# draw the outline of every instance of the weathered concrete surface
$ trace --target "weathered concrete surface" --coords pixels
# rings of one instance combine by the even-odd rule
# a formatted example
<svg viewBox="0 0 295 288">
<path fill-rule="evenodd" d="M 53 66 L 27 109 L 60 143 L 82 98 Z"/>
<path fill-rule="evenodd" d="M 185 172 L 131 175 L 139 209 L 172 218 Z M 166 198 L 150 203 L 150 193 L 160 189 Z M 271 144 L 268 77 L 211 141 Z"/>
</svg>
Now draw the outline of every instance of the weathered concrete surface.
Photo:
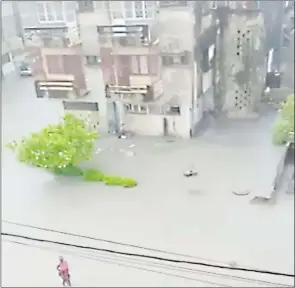
<svg viewBox="0 0 295 288">
<path fill-rule="evenodd" d="M 255 206 L 248 203 L 253 194 L 265 189 L 280 151 L 274 151 L 270 144 L 267 130 L 273 115 L 265 115 L 261 120 L 254 122 L 230 122 L 222 119 L 200 138 L 190 141 L 166 142 L 162 139 L 144 138 L 121 140 L 114 138 L 104 138 L 97 145 L 104 149 L 87 165 L 95 165 L 108 173 L 135 177 L 139 183 L 138 188 L 127 190 L 65 179 L 56 179 L 44 172 L 19 164 L 11 152 L 3 148 L 2 157 L 2 219 L 8 220 L 151 247 L 229 262 L 233 260 L 242 265 L 294 273 L 294 203 L 292 198 L 283 197 L 275 206 Z M 3 143 L 16 139 L 57 119 L 56 111 L 58 104 L 54 101 L 36 100 L 30 78 L 4 82 L 2 102 L 3 123 L 2 136 Z M 179 286 L 207 287 L 213 284 L 195 282 L 191 280 L 179 279 L 124 267 L 102 264 L 72 255 L 67 256 L 73 271 L 73 283 L 77 286 Z M 3 243 L 2 285 L 7 287 L 16 286 L 54 286 L 58 284 L 55 268 L 57 256 L 62 252 L 38 250 L 9 243 Z M 10 225 L 3 225 L 4 231 L 77 243 L 102 247 L 101 243 L 17 228 Z M 189 277 L 235 286 L 254 286 L 250 283 L 217 277 L 185 273 Z M 284 283 L 293 284 L 293 279 L 241 273 L 242 276 Z M 199 177 L 188 179 L 181 175 L 192 164 L 199 173 Z M 249 189 L 252 193 L 248 196 L 238 197 L 232 194 L 232 190 L 236 191 Z M 119 149 L 129 149 L 130 144 L 135 144 L 133 157 L 127 156 Z M 109 248 L 123 250 L 123 248 L 108 244 Z M 197 189 L 200 193 L 188 193 Z M 86 252 L 74 250 L 78 254 Z M 166 273 L 181 274 L 176 271 Z"/>
</svg>

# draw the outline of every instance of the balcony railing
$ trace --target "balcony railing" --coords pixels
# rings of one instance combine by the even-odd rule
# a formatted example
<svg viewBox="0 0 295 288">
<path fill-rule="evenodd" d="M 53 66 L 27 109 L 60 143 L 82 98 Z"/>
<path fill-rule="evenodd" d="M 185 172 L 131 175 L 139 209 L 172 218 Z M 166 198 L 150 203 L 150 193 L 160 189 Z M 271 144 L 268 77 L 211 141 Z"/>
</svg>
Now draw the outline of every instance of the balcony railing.
<svg viewBox="0 0 295 288">
<path fill-rule="evenodd" d="M 178 7 L 187 7 L 188 5 L 188 1 L 159 1 L 159 7 L 161 8 Z"/>
<path fill-rule="evenodd" d="M 24 38 L 27 47 L 33 46 L 49 48 L 65 48 L 70 46 L 70 42 L 68 38 L 67 37 L 67 28 L 26 28 L 24 32 Z"/>
<path fill-rule="evenodd" d="M 112 45 L 125 47 L 134 46 L 147 46 L 152 44 L 149 33 L 149 29 L 147 25 L 133 25 L 129 26 L 121 25 L 115 26 L 98 26 L 97 29 L 99 36 L 99 40 L 100 44 L 104 45 L 108 45 L 108 44 Z"/>
</svg>

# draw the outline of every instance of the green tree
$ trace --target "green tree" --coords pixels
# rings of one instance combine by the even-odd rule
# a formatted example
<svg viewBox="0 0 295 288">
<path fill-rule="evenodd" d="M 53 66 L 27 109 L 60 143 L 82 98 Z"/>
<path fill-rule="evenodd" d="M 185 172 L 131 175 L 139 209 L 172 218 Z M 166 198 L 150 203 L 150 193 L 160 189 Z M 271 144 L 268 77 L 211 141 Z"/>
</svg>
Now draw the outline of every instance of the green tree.
<svg viewBox="0 0 295 288">
<path fill-rule="evenodd" d="M 282 105 L 282 107 L 278 114 L 278 116 L 275 124 L 274 127 L 273 139 L 275 143 L 280 145 L 285 143 L 288 142 L 291 136 L 294 132 L 294 95 L 290 95 Z"/>
<path fill-rule="evenodd" d="M 25 138 L 21 141 L 19 143 L 15 142 L 9 144 L 8 147 L 14 149 L 17 153 L 20 161 L 35 166 L 52 170 L 56 172 L 67 168 L 77 166 L 81 161 L 88 160 L 91 156 L 94 143 L 98 136 L 97 132 L 84 121 L 71 114 L 66 114 L 64 118 L 56 125 L 49 125 L 37 133 L 32 133 L 29 138 Z"/>
</svg>

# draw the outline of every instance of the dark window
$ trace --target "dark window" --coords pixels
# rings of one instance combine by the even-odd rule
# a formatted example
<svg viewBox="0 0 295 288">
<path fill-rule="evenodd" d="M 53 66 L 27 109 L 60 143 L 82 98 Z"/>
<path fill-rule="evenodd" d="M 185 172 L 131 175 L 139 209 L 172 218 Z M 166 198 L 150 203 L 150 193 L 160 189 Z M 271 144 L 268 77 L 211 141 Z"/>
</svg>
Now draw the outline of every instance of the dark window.
<svg viewBox="0 0 295 288">
<path fill-rule="evenodd" d="M 97 111 L 99 110 L 98 105 L 98 103 L 91 102 L 87 102 L 69 101 L 63 101 L 63 105 L 65 110 L 71 110 L 88 111 Z"/>
<path fill-rule="evenodd" d="M 176 115 L 180 115 L 180 107 L 178 106 L 171 106 L 170 109 L 170 114 Z"/>
<path fill-rule="evenodd" d="M 188 65 L 189 63 L 189 52 L 185 51 L 185 52 L 177 54 L 167 55 L 162 55 L 162 62 L 163 66 L 184 65 Z"/>
<path fill-rule="evenodd" d="M 95 65 L 99 64 L 99 57 L 97 56 L 86 56 L 86 63 L 89 65 Z"/>
<path fill-rule="evenodd" d="M 78 1 L 78 8 L 79 12 L 93 12 L 94 10 L 94 5 L 93 1 Z"/>
</svg>

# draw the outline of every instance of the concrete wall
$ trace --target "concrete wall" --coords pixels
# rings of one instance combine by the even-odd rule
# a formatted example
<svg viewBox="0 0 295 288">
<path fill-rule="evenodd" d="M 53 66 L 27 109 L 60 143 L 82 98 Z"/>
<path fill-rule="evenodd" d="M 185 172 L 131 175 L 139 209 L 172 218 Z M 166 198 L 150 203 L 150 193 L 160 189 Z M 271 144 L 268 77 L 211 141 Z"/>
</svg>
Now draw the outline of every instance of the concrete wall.
<svg viewBox="0 0 295 288">
<path fill-rule="evenodd" d="M 265 68 L 264 41 L 264 21 L 262 13 L 251 13 L 253 14 L 237 15 L 234 14 L 229 17 L 229 23 L 225 32 L 224 45 L 226 51 L 224 62 L 224 70 L 226 82 L 226 88 L 225 101 L 223 109 L 228 112 L 228 115 L 244 115 L 255 112 L 260 100 L 264 86 Z"/>
<path fill-rule="evenodd" d="M 78 19 L 80 30 L 80 35 L 83 48 L 83 54 L 87 56 L 87 55 L 92 56 L 96 55 L 99 56 L 100 54 L 100 47 L 99 43 L 98 38 L 97 26 L 102 25 L 110 25 L 110 21 L 107 10 L 96 10 L 92 13 L 78 13 Z"/>
<path fill-rule="evenodd" d="M 190 138 L 190 120 L 189 115 L 186 111 L 182 111 L 182 116 L 156 115 L 152 115 L 130 114 L 125 114 L 124 119 L 124 123 L 127 130 L 139 135 L 156 136 L 164 136 L 164 118 L 168 119 L 167 120 L 168 126 L 168 136 L 176 136 L 184 138 Z"/>
<path fill-rule="evenodd" d="M 156 19 L 158 23 L 157 29 L 159 29 L 159 47 L 161 52 L 174 53 L 186 51 L 193 51 L 194 43 L 193 31 L 193 27 L 194 19 L 192 11 L 188 8 L 171 9 L 165 8 L 167 9 L 160 9 L 159 13 Z"/>
<path fill-rule="evenodd" d="M 193 72 L 190 66 L 186 67 L 162 67 L 162 77 L 163 87 L 165 98 L 168 99 L 176 95 L 180 102 L 179 104 L 183 103 L 187 104 L 191 103 L 191 99 L 193 94 Z"/>
</svg>

